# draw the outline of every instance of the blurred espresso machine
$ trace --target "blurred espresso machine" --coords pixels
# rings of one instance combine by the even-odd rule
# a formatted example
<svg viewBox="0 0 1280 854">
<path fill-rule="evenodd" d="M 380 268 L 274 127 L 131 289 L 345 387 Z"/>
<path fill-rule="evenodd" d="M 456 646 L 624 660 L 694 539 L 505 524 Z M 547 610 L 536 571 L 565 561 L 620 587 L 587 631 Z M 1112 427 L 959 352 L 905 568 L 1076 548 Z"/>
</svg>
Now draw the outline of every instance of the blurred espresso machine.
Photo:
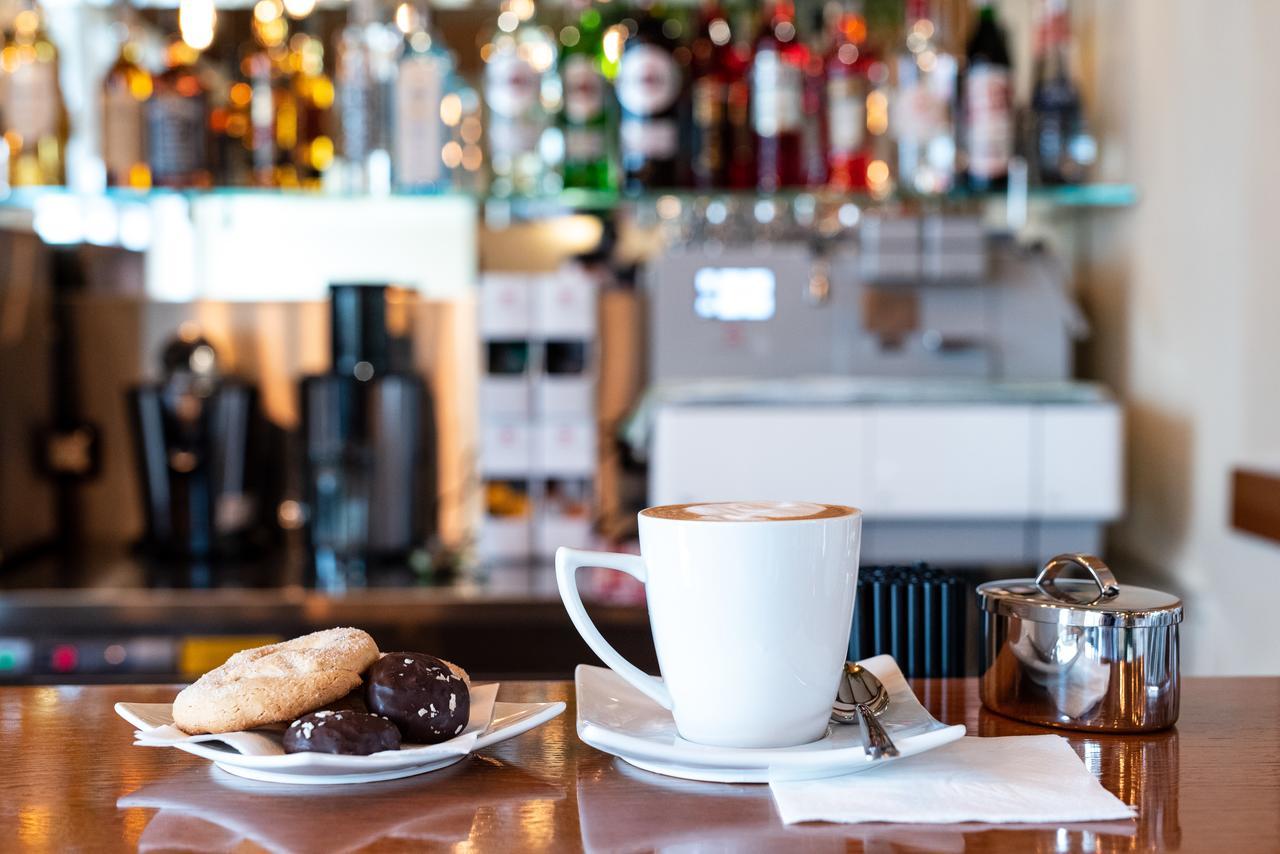
<svg viewBox="0 0 1280 854">
<path fill-rule="evenodd" d="M 856 228 L 816 242 L 810 236 L 754 242 L 698 237 L 669 249 L 647 265 L 644 276 L 650 314 L 650 389 L 629 438 L 649 460 L 649 501 L 656 504 L 719 499 L 804 499 L 855 505 L 865 510 L 863 562 L 979 566 L 1035 564 L 1060 551 L 1099 551 L 1104 524 L 1121 512 L 1121 410 L 1104 388 L 1071 380 L 1074 342 L 1088 327 L 1068 292 L 1065 272 L 1050 250 L 988 233 L 976 216 L 864 216 Z"/>
</svg>

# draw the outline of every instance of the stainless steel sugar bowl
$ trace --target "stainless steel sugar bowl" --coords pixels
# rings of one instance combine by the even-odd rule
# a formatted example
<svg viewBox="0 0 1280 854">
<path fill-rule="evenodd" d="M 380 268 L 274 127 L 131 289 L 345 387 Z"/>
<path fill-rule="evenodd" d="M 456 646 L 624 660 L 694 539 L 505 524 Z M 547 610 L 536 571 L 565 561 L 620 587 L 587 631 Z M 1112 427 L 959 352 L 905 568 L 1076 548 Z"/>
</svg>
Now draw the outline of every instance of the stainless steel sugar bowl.
<svg viewBox="0 0 1280 854">
<path fill-rule="evenodd" d="M 994 712 L 1037 724 L 1073 729 L 1118 732 L 1150 731 L 1172 726 L 1179 714 L 1179 626 L 1184 612 L 1180 598 L 1149 588 L 1121 587 L 1105 563 L 1090 554 L 1062 554 L 1049 561 L 1036 578 L 988 582 L 977 588 L 983 626 L 980 693 L 983 704 Z M 1061 575 L 1073 567 L 1084 570 L 1090 578 L 1066 578 Z"/>
</svg>

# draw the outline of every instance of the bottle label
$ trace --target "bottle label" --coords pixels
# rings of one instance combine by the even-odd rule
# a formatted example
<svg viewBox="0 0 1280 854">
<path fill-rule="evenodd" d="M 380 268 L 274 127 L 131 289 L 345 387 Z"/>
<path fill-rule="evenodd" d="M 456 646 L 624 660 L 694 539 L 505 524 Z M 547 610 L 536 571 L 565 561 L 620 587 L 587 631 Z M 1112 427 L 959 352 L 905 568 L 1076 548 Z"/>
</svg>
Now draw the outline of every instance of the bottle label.
<svg viewBox="0 0 1280 854">
<path fill-rule="evenodd" d="M 1008 68 L 987 64 L 979 64 L 969 69 L 965 79 L 966 133 L 965 137 L 968 148 L 968 166 L 970 173 L 980 178 L 994 179 L 1006 174 L 1012 153 L 1012 123 L 1010 99 L 1010 77 Z"/>
<path fill-rule="evenodd" d="M 596 127 L 570 127 L 565 130 L 564 140 L 565 146 L 565 160 L 569 163 L 581 163 L 598 161 L 606 155 L 605 134 L 602 128 Z"/>
<path fill-rule="evenodd" d="M 440 106 L 443 96 L 443 70 L 439 61 L 432 56 L 413 56 L 402 61 L 396 89 L 394 166 L 398 183 L 403 186 L 421 186 L 435 183 L 442 178 L 443 164 L 441 157 L 443 134 Z"/>
<path fill-rule="evenodd" d="M 945 131 L 946 127 L 946 102 L 935 95 L 925 83 L 919 82 L 900 88 L 894 118 L 899 138 L 919 143 Z"/>
<path fill-rule="evenodd" d="M 369 88 L 370 67 L 361 50 L 343 42 L 336 71 L 336 91 L 342 141 L 343 155 L 349 162 L 362 163 L 373 148 L 374 118 L 372 114 L 374 104 Z"/>
<path fill-rule="evenodd" d="M 828 142 L 830 154 L 840 156 L 850 156 L 862 145 L 866 128 L 865 93 L 860 81 L 850 76 L 832 77 L 827 84 Z"/>
<path fill-rule="evenodd" d="M 616 84 L 618 100 L 625 111 L 634 116 L 653 116 L 669 110 L 674 104 L 679 95 L 681 84 L 680 72 L 672 55 L 657 45 L 639 44 L 626 49 L 621 58 Z"/>
<path fill-rule="evenodd" d="M 251 90 L 250 109 L 250 117 L 251 125 L 258 131 L 265 132 L 269 137 L 274 121 L 274 104 L 273 92 L 269 78 L 262 78 L 254 83 Z"/>
<path fill-rule="evenodd" d="M 60 101 L 57 83 L 57 67 L 56 62 L 33 60 L 19 63 L 9 76 L 4 108 L 6 125 L 22 137 L 25 145 L 32 145 L 37 140 L 54 134 L 57 130 L 58 108 Z"/>
<path fill-rule="evenodd" d="M 504 118 L 514 118 L 532 110 L 540 100 L 540 79 L 536 70 L 513 49 L 497 50 L 485 67 L 485 97 L 491 111 Z"/>
<path fill-rule="evenodd" d="M 562 70 L 562 76 L 564 91 L 564 114 L 570 124 L 586 124 L 599 117 L 604 112 L 605 100 L 605 85 L 603 76 L 593 61 L 584 54 L 575 54 L 566 58 Z"/>
<path fill-rule="evenodd" d="M 676 156 L 678 149 L 678 127 L 676 121 L 669 119 L 628 119 L 623 120 L 620 127 L 620 140 L 625 153 L 638 155 L 651 160 L 667 160 Z"/>
<path fill-rule="evenodd" d="M 269 171 L 275 164 L 275 100 L 269 74 L 260 74 L 252 84 L 249 112 L 251 129 L 252 161 L 255 169 Z"/>
<path fill-rule="evenodd" d="M 158 178 L 170 176 L 180 177 L 204 169 L 206 152 L 205 129 L 205 102 L 203 98 L 189 98 L 174 94 L 161 94 L 153 97 L 148 114 L 148 139 L 153 175 Z"/>
<path fill-rule="evenodd" d="M 143 136 L 144 121 L 141 102 L 134 98 L 126 87 L 114 85 L 105 90 L 103 104 L 103 160 L 110 180 L 126 184 L 134 167 L 144 161 Z"/>
<path fill-rule="evenodd" d="M 771 137 L 795 131 L 802 124 L 802 97 L 803 81 L 801 69 L 792 63 L 785 62 L 776 50 L 763 50 L 756 54 L 753 70 L 753 118 L 756 131 L 760 136 Z"/>
<path fill-rule="evenodd" d="M 916 57 L 912 55 L 901 57 L 899 65 L 899 93 L 893 104 L 893 122 L 900 140 L 918 145 L 940 136 L 952 134 L 950 107 L 954 93 L 956 70 L 956 59 L 948 54 L 935 54 L 934 67 L 929 73 L 919 71 Z"/>
<path fill-rule="evenodd" d="M 692 92 L 693 114 L 694 121 L 699 127 L 710 128 L 717 126 L 723 121 L 727 104 L 727 86 L 720 80 L 710 75 L 695 81 Z"/>
<path fill-rule="evenodd" d="M 495 170 L 506 172 L 508 168 L 496 161 L 502 158 L 513 158 L 538 150 L 545 128 L 541 123 L 525 118 L 505 119 L 499 118 L 491 122 L 487 132 L 489 139 L 489 146 L 495 161 L 492 165 Z"/>
<path fill-rule="evenodd" d="M 728 87 L 720 80 L 709 75 L 696 81 L 693 88 L 693 118 L 697 133 L 693 155 L 694 172 L 700 179 L 711 180 L 723 166 L 724 158 L 723 150 L 725 143 L 723 127 L 728 105 Z"/>
</svg>

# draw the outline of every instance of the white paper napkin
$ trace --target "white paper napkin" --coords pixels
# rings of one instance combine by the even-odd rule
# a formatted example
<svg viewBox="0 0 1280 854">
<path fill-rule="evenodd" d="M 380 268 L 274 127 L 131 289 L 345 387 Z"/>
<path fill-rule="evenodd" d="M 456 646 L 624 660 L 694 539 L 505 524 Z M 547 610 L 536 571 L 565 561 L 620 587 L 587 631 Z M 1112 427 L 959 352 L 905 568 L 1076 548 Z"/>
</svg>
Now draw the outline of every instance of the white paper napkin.
<svg viewBox="0 0 1280 854">
<path fill-rule="evenodd" d="M 844 822 L 946 823 L 969 822 L 1002 823 L 1068 822 L 1130 819 L 1135 811 L 1101 786 L 1061 735 L 1039 735 L 990 738 L 967 737 L 932 751 L 886 764 L 883 768 L 840 777 L 817 780 L 770 782 L 775 804 L 785 824 L 809 821 Z"/>
</svg>

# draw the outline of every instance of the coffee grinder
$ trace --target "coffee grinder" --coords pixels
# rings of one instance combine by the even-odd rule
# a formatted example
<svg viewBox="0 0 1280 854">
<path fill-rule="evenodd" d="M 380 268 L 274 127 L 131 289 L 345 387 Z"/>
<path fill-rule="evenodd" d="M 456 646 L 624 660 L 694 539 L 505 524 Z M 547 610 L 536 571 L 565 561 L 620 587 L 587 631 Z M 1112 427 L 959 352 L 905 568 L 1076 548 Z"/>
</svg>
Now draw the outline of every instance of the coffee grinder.
<svg viewBox="0 0 1280 854">
<path fill-rule="evenodd" d="M 410 370 L 405 348 L 395 346 L 388 329 L 386 287 L 379 284 L 331 284 L 330 301 L 332 366 L 326 374 L 304 378 L 301 385 L 302 417 L 310 581 L 317 588 L 336 590 L 365 586 L 386 575 L 403 575 L 422 558 L 434 526 L 434 428 L 426 384 Z"/>
<path fill-rule="evenodd" d="M 136 386 L 128 392 L 138 473 L 144 505 L 146 528 L 140 547 L 143 553 L 173 565 L 190 564 L 194 583 L 213 582 L 211 562 L 218 559 L 243 559 L 262 549 L 269 534 L 263 512 L 268 508 L 266 468 L 259 458 L 265 439 L 255 390 L 251 385 L 220 375 L 218 353 L 194 326 L 185 324 L 162 351 L 162 380 Z"/>
</svg>

